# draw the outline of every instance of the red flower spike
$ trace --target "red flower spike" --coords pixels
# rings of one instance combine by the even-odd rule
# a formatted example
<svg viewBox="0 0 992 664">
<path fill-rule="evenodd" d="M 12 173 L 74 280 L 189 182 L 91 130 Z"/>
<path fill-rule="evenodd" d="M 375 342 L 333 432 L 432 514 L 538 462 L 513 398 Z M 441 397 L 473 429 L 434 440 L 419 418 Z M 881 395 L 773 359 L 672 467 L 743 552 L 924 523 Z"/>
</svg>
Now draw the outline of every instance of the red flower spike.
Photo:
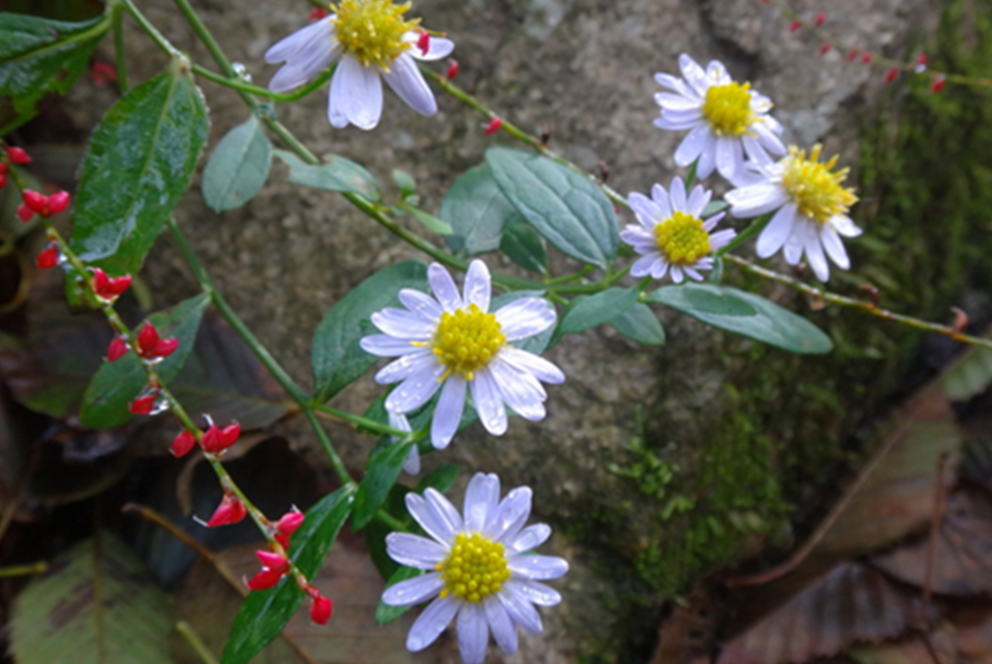
<svg viewBox="0 0 992 664">
<path fill-rule="evenodd" d="M 151 413 L 155 406 L 158 395 L 158 391 L 152 391 L 147 394 L 138 397 L 131 402 L 129 409 L 132 414 L 139 415 L 147 415 Z"/>
<path fill-rule="evenodd" d="M 484 132 L 485 135 L 490 135 L 498 131 L 501 127 L 503 122 L 501 118 L 497 116 L 492 118 L 485 129 Z"/>
<path fill-rule="evenodd" d="M 231 422 L 233 423 L 219 430 L 219 441 L 223 449 L 227 449 L 236 443 L 240 436 L 241 432 L 241 425 L 236 422 Z"/>
<path fill-rule="evenodd" d="M 326 625 L 332 615 L 333 607 L 332 601 L 321 595 L 314 597 L 311 605 L 310 614 L 312 621 L 319 625 Z"/>
<path fill-rule="evenodd" d="M 793 20 L 789 26 L 789 32 L 794 33 L 799 30 L 802 25 L 801 21 L 797 20 Z"/>
<path fill-rule="evenodd" d="M 201 439 L 201 445 L 205 451 L 214 454 L 224 451 L 233 445 L 239 438 L 241 431 L 240 424 L 235 422 L 221 429 L 212 423 Z"/>
<path fill-rule="evenodd" d="M 196 440 L 193 434 L 184 429 L 174 440 L 170 450 L 173 456 L 180 458 L 189 453 L 195 445 Z"/>
<path fill-rule="evenodd" d="M 288 560 L 280 554 L 269 551 L 261 550 L 257 550 L 256 555 L 264 567 L 276 571 L 283 571 L 288 568 L 289 564 Z"/>
<path fill-rule="evenodd" d="M 278 532 L 288 536 L 295 532 L 305 520 L 305 516 L 302 512 L 294 511 L 290 511 L 283 515 L 275 525 Z"/>
<path fill-rule="evenodd" d="M 60 191 L 48 197 L 32 190 L 25 189 L 22 193 L 24 201 L 22 208 L 25 206 L 42 217 L 48 217 L 61 212 L 67 208 L 70 201 L 70 196 L 68 192 Z M 18 213 L 22 220 L 27 220 L 21 215 L 20 208 Z"/>
<path fill-rule="evenodd" d="M 319 8 L 314 8 L 308 16 L 309 20 L 314 21 L 320 20 L 327 17 L 329 13 L 327 9 Z"/>
<path fill-rule="evenodd" d="M 25 203 L 18 206 L 16 213 L 19 219 L 23 222 L 28 222 L 32 219 L 34 215 L 34 211 L 29 207 Z"/>
<path fill-rule="evenodd" d="M 32 159 L 22 148 L 16 147 L 7 147 L 7 153 L 8 157 L 12 163 L 22 165 L 31 163 Z"/>
<path fill-rule="evenodd" d="M 884 79 L 886 84 L 891 83 L 898 77 L 899 71 L 898 69 L 893 67 L 893 68 L 889 69 L 886 74 Z"/>
<path fill-rule="evenodd" d="M 48 269 L 58 266 L 60 257 L 58 247 L 55 245 L 50 245 L 47 248 L 40 252 L 36 258 L 36 264 L 39 269 Z"/>
<path fill-rule="evenodd" d="M 867 64 L 872 62 L 873 58 L 873 53 L 869 52 L 867 52 L 862 55 L 861 59 L 863 63 Z"/>
<path fill-rule="evenodd" d="M 822 11 L 816 15 L 815 22 L 816 27 L 820 27 L 824 24 L 825 20 L 825 15 Z"/>
<path fill-rule="evenodd" d="M 458 61 L 452 58 L 448 58 L 449 66 L 445 77 L 449 80 L 452 80 L 458 75 L 460 67 Z"/>
<path fill-rule="evenodd" d="M 118 334 L 111 342 L 108 348 L 107 355 L 107 360 L 111 362 L 115 362 L 126 354 L 130 349 L 129 345 L 124 337 Z"/>
<path fill-rule="evenodd" d="M 939 77 L 935 80 L 934 80 L 930 87 L 931 93 L 937 93 L 941 92 L 944 88 L 946 84 L 946 79 L 943 77 Z"/>
<path fill-rule="evenodd" d="M 832 44 L 829 42 L 824 42 L 819 49 L 819 53 L 821 56 L 826 54 L 830 52 L 832 48 Z"/>
<path fill-rule="evenodd" d="M 247 515 L 247 510 L 238 498 L 232 494 L 226 493 L 222 501 L 206 524 L 210 528 L 238 523 L 244 519 Z"/>
<path fill-rule="evenodd" d="M 418 37 L 417 47 L 421 52 L 425 57 L 429 51 L 430 47 L 430 36 L 427 31 L 421 30 L 419 38 Z"/>
<path fill-rule="evenodd" d="M 276 585 L 281 579 L 285 573 L 285 570 L 275 570 L 264 568 L 253 577 L 246 582 L 247 587 L 252 590 L 263 590 L 268 589 Z"/>
</svg>

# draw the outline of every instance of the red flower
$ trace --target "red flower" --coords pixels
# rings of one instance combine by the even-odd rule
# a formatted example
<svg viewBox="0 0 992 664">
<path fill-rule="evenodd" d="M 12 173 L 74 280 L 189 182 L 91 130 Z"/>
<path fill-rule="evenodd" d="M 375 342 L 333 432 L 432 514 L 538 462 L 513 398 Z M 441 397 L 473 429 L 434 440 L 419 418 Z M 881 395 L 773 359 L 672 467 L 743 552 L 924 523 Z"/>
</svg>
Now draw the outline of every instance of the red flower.
<svg viewBox="0 0 992 664">
<path fill-rule="evenodd" d="M 96 295 L 105 300 L 112 301 L 121 295 L 130 285 L 132 281 L 132 277 L 126 274 L 118 277 L 110 278 L 101 268 L 92 268 L 93 274 L 93 281 L 94 291 Z"/>
<path fill-rule="evenodd" d="M 150 322 L 146 322 L 144 326 L 139 333 L 137 339 L 137 353 L 141 356 L 147 359 L 163 358 L 172 354 L 178 346 L 179 342 L 178 338 L 168 338 L 162 339 L 156 329 Z"/>
<path fill-rule="evenodd" d="M 184 429 L 174 440 L 171 447 L 171 453 L 178 458 L 182 457 L 189 453 L 195 445 L 196 441 L 195 436 L 189 431 Z"/>
<path fill-rule="evenodd" d="M 115 362 L 126 354 L 131 349 L 123 335 L 116 335 L 108 347 L 107 356 L 108 361 Z"/>
<path fill-rule="evenodd" d="M 223 451 L 227 449 L 237 442 L 241 432 L 241 425 L 234 421 L 233 423 L 223 428 L 219 428 L 215 425 L 211 423 L 209 427 L 202 437 L 201 444 L 204 450 L 209 453 L 215 454 Z"/>
<path fill-rule="evenodd" d="M 24 202 L 22 206 L 41 216 L 46 218 L 64 211 L 68 206 L 71 198 L 69 193 L 65 191 L 60 191 L 48 196 L 44 195 L 32 190 L 25 189 L 22 193 Z M 18 214 L 22 220 L 26 220 L 19 209 Z"/>
<path fill-rule="evenodd" d="M 420 30 L 420 35 L 418 39 L 417 46 L 423 55 L 427 54 L 430 48 L 430 36 L 428 32 L 424 30 Z"/>
<path fill-rule="evenodd" d="M 158 390 L 153 389 L 139 396 L 132 401 L 129 407 L 131 413 L 137 415 L 149 415 L 154 409 L 159 395 Z"/>
<path fill-rule="evenodd" d="M 243 520 L 247 515 L 247 510 L 238 498 L 230 493 L 225 493 L 224 497 L 222 501 L 206 524 L 207 527 L 215 527 L 234 524 Z"/>
<path fill-rule="evenodd" d="M 39 269 L 48 269 L 58 266 L 60 259 L 60 255 L 58 247 L 56 244 L 52 243 L 38 254 L 36 258 L 36 264 Z"/>
<path fill-rule="evenodd" d="M 89 72 L 90 79 L 98 86 L 103 87 L 112 82 L 117 82 L 119 79 L 118 73 L 114 65 L 103 61 L 94 61 L 91 66 Z"/>
<path fill-rule="evenodd" d="M 318 20 L 328 17 L 329 13 L 327 9 L 319 8 L 314 8 L 310 13 L 308 17 L 312 22 Z"/>
<path fill-rule="evenodd" d="M 31 163 L 31 158 L 22 148 L 16 147 L 8 147 L 6 151 L 9 159 L 12 163 L 20 165 Z"/>
<path fill-rule="evenodd" d="M 498 116 L 492 118 L 485 129 L 484 132 L 485 135 L 490 135 L 498 131 L 501 127 L 503 123 L 502 119 Z"/>
<path fill-rule="evenodd" d="M 285 574 L 285 570 L 279 570 L 264 568 L 245 583 L 252 590 L 264 590 L 275 586 Z"/>
<path fill-rule="evenodd" d="M 285 557 L 280 554 L 264 550 L 257 550 L 256 555 L 264 567 L 272 570 L 281 571 L 287 570 L 289 566 L 289 562 Z"/>
<path fill-rule="evenodd" d="M 458 61 L 453 58 L 449 58 L 449 67 L 446 74 L 446 79 L 451 80 L 453 79 L 458 75 L 460 68 Z"/>
<path fill-rule="evenodd" d="M 283 515 L 275 525 L 278 532 L 288 536 L 295 532 L 305 520 L 305 516 L 302 512 L 296 511 L 290 511 Z"/>
<path fill-rule="evenodd" d="M 327 598 L 319 594 L 313 598 L 310 611 L 310 615 L 313 622 L 320 625 L 325 625 L 331 617 L 333 610 L 333 603 Z"/>
</svg>

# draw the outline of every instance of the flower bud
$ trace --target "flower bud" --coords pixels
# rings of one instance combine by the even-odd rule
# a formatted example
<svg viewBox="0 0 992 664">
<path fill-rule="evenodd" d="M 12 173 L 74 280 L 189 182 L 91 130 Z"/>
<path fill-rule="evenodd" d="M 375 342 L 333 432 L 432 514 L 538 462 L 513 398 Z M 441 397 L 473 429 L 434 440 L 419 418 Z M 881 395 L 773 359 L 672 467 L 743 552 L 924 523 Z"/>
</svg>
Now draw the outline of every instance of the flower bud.
<svg viewBox="0 0 992 664">
<path fill-rule="evenodd" d="M 458 75 L 460 68 L 458 61 L 453 58 L 448 58 L 449 66 L 445 77 L 449 80 L 452 80 Z"/>
<path fill-rule="evenodd" d="M 815 18 L 815 23 L 816 27 L 820 27 L 824 24 L 825 20 L 825 14 L 822 12 L 818 12 Z"/>
<path fill-rule="evenodd" d="M 138 335 L 137 340 L 140 354 L 144 355 L 153 353 L 160 340 L 159 334 L 155 327 L 150 322 L 146 322 Z"/>
<path fill-rule="evenodd" d="M 329 14 L 328 10 L 323 8 L 314 8 L 307 17 L 312 21 L 320 20 L 327 17 Z"/>
<path fill-rule="evenodd" d="M 799 30 L 802 25 L 801 21 L 797 20 L 793 20 L 789 26 L 789 33 L 793 33 Z"/>
<path fill-rule="evenodd" d="M 39 269 L 49 269 L 57 266 L 60 261 L 60 255 L 58 246 L 53 243 L 40 252 L 36 258 L 36 264 Z"/>
<path fill-rule="evenodd" d="M 99 297 L 105 300 L 112 301 L 121 295 L 130 285 L 132 281 L 132 277 L 126 274 L 118 277 L 110 278 L 101 268 L 92 268 L 93 276 L 93 286 L 95 294 Z"/>
<path fill-rule="evenodd" d="M 942 91 L 946 85 L 946 81 L 945 77 L 941 76 L 934 80 L 930 87 L 930 91 L 933 93 L 938 93 Z"/>
<path fill-rule="evenodd" d="M 276 532 L 273 537 L 283 548 L 288 550 L 290 547 L 290 535 L 279 532 Z"/>
<path fill-rule="evenodd" d="M 234 421 L 233 423 L 223 428 L 219 428 L 212 422 L 200 441 L 204 451 L 214 454 L 223 452 L 237 442 L 241 432 L 241 425 Z"/>
<path fill-rule="evenodd" d="M 258 591 L 268 589 L 276 585 L 281 579 L 285 573 L 285 570 L 276 570 L 264 568 L 253 577 L 245 582 L 249 589 Z"/>
<path fill-rule="evenodd" d="M 429 51 L 430 47 L 430 36 L 428 32 L 424 30 L 421 30 L 417 43 L 417 47 L 423 55 L 427 55 Z"/>
<path fill-rule="evenodd" d="M 98 86 L 103 87 L 108 85 L 109 83 L 119 81 L 119 76 L 117 71 L 113 64 L 102 61 L 94 61 L 91 66 L 89 72 L 90 79 Z"/>
<path fill-rule="evenodd" d="M 123 335 L 118 335 L 113 338 L 108 348 L 107 355 L 107 360 L 111 362 L 115 362 L 127 353 L 131 349 Z"/>
<path fill-rule="evenodd" d="M 34 211 L 26 204 L 22 203 L 18 207 L 16 211 L 17 216 L 21 221 L 26 223 L 32 219 L 34 215 Z"/>
<path fill-rule="evenodd" d="M 275 525 L 278 532 L 288 536 L 295 532 L 305 520 L 305 516 L 302 512 L 296 511 L 290 511 L 283 515 Z"/>
<path fill-rule="evenodd" d="M 140 395 L 131 402 L 129 409 L 132 414 L 139 415 L 147 415 L 151 414 L 155 407 L 158 396 L 158 390 L 152 389 Z"/>
<path fill-rule="evenodd" d="M 7 183 L 9 179 L 9 168 L 6 163 L 0 162 L 0 189 L 2 189 Z"/>
<path fill-rule="evenodd" d="M 247 510 L 238 498 L 230 493 L 225 493 L 224 497 L 222 501 L 206 524 L 210 528 L 238 523 L 247 516 Z"/>
<path fill-rule="evenodd" d="M 256 554 L 264 568 L 265 567 L 274 570 L 284 570 L 288 568 L 289 564 L 288 560 L 280 554 L 264 550 L 257 550 Z"/>
<path fill-rule="evenodd" d="M 171 449 L 171 454 L 179 459 L 189 453 L 195 445 L 196 441 L 195 436 L 189 431 L 185 429 L 177 435 L 172 444 Z"/>
<path fill-rule="evenodd" d="M 497 116 L 492 118 L 485 129 L 484 132 L 485 135 L 490 135 L 498 131 L 501 127 L 503 122 L 501 118 Z"/>
<path fill-rule="evenodd" d="M 886 74 L 884 79 L 886 84 L 891 83 L 898 77 L 899 71 L 897 68 L 893 67 L 888 70 Z"/>
<path fill-rule="evenodd" d="M 873 59 L 873 53 L 871 52 L 865 52 L 861 57 L 861 59 L 862 63 L 867 64 L 871 63 Z"/>
<path fill-rule="evenodd" d="M 319 625 L 325 625 L 331 617 L 333 610 L 333 603 L 328 599 L 320 594 L 313 598 L 310 611 L 310 615 L 313 622 Z"/>
<path fill-rule="evenodd" d="M 832 42 L 824 42 L 819 49 L 819 55 L 825 55 L 832 50 Z"/>
<path fill-rule="evenodd" d="M 22 207 L 26 207 L 35 213 L 43 217 L 48 217 L 63 211 L 68 207 L 70 200 L 70 196 L 68 192 L 60 191 L 50 196 L 45 196 L 33 190 L 25 189 L 22 193 L 24 202 Z M 18 214 L 22 220 L 27 221 L 19 209 Z"/>
<path fill-rule="evenodd" d="M 16 147 L 8 147 L 6 151 L 9 159 L 12 163 L 20 165 L 31 163 L 31 158 L 22 148 Z"/>
</svg>

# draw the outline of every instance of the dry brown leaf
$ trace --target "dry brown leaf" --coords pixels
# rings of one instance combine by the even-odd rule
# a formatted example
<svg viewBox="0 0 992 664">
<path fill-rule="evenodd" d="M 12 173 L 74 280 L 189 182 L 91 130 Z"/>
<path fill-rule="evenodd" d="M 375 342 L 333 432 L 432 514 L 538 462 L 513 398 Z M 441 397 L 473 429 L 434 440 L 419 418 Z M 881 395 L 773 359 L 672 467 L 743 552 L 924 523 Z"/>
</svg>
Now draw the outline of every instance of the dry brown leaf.
<svg viewBox="0 0 992 664">
<path fill-rule="evenodd" d="M 915 632 L 899 640 L 875 645 L 871 644 L 863 644 L 852 647 L 848 654 L 858 664 L 965 664 L 956 657 L 957 649 L 955 643 L 956 639 L 955 628 L 943 620 L 934 630 L 928 633 Z M 986 664 L 989 660 L 981 660 Z"/>
<path fill-rule="evenodd" d="M 716 640 L 716 632 L 723 619 L 723 604 L 716 600 L 715 593 L 699 590 L 689 595 L 686 606 L 676 606 L 669 617 L 662 622 L 659 637 L 659 643 L 649 664 L 707 664 L 711 661 Z"/>
</svg>

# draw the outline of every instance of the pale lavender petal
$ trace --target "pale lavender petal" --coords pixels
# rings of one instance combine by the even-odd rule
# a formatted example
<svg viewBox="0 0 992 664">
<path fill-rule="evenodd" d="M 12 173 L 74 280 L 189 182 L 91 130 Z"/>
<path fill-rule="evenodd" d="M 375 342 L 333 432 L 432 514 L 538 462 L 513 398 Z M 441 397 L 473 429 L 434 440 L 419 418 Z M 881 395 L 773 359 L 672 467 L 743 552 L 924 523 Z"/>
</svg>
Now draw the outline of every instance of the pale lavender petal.
<svg viewBox="0 0 992 664">
<path fill-rule="evenodd" d="M 428 269 L 428 279 L 435 296 L 445 311 L 452 312 L 462 308 L 463 304 L 456 285 L 451 275 L 444 267 L 437 263 L 432 263 Z"/>
<path fill-rule="evenodd" d="M 768 225 L 763 229 L 756 243 L 756 253 L 761 258 L 767 258 L 778 252 L 785 244 L 793 230 L 797 210 L 793 203 L 787 203 L 775 213 Z"/>
<path fill-rule="evenodd" d="M 664 257 L 658 254 L 655 260 L 652 262 L 650 274 L 655 279 L 660 279 L 665 276 L 669 269 L 670 265 Z"/>
<path fill-rule="evenodd" d="M 526 579 L 535 580 L 545 580 L 558 578 L 564 575 L 569 569 L 567 561 L 558 557 L 533 555 L 511 557 L 507 561 L 507 565 L 511 572 Z"/>
<path fill-rule="evenodd" d="M 412 312 L 421 316 L 424 320 L 437 322 L 444 310 L 435 299 L 420 291 L 413 289 L 400 289 L 398 296 L 401 303 Z"/>
<path fill-rule="evenodd" d="M 512 301 L 495 312 L 496 321 L 500 324 L 503 333 L 510 342 L 527 338 L 543 332 L 554 325 L 556 321 L 556 314 L 552 305 L 542 298 L 522 298 Z"/>
<path fill-rule="evenodd" d="M 480 260 L 472 260 L 466 273 L 463 289 L 465 305 L 476 304 L 482 312 L 488 312 L 490 303 L 491 291 L 491 278 L 487 266 Z"/>
<path fill-rule="evenodd" d="M 429 400 L 441 385 L 438 380 L 445 371 L 443 365 L 436 364 L 423 371 L 410 376 L 398 385 L 387 397 L 385 403 L 386 409 L 396 413 L 405 414 L 417 409 Z"/>
<path fill-rule="evenodd" d="M 687 206 L 687 193 L 682 178 L 677 176 L 673 178 L 670 190 L 670 198 L 673 211 L 685 211 Z"/>
<path fill-rule="evenodd" d="M 706 179 L 713 173 L 715 166 L 715 137 L 711 134 L 707 136 L 707 143 L 699 156 L 696 172 L 698 179 Z"/>
<path fill-rule="evenodd" d="M 437 111 L 437 104 L 433 93 L 424 79 L 414 58 L 407 52 L 399 55 L 392 63 L 388 72 L 382 72 L 382 77 L 401 100 L 418 113 L 425 116 L 433 116 Z"/>
<path fill-rule="evenodd" d="M 521 531 L 507 548 L 513 554 L 519 554 L 533 549 L 544 543 L 550 536 L 552 532 L 551 528 L 547 524 L 539 523 L 528 526 Z"/>
<path fill-rule="evenodd" d="M 559 604 L 562 600 L 560 593 L 548 586 L 535 580 L 517 579 L 510 578 L 504 585 L 505 590 L 518 594 L 529 602 L 542 606 L 553 606 Z"/>
<path fill-rule="evenodd" d="M 322 42 L 327 42 L 329 48 L 333 47 L 334 42 L 331 38 L 334 29 L 331 21 L 332 17 L 328 17 L 294 32 L 277 42 L 267 50 L 264 56 L 265 61 L 270 64 L 282 63 L 299 55 L 310 51 L 316 46 L 320 46 Z"/>
<path fill-rule="evenodd" d="M 689 132 L 677 148 L 674 157 L 676 164 L 681 167 L 687 167 L 701 155 L 709 146 L 712 139 L 712 135 L 708 125 L 701 124 Z"/>
<path fill-rule="evenodd" d="M 370 130 L 378 124 L 382 109 L 382 88 L 378 73 L 372 68 L 363 66 L 358 60 L 349 55 L 344 55 L 333 78 L 331 92 L 332 99 L 336 96 L 344 97 L 333 102 L 340 113 L 344 115 L 350 123 L 363 130 Z"/>
<path fill-rule="evenodd" d="M 831 260 L 839 267 L 843 269 L 850 269 L 850 262 L 846 250 L 838 234 L 834 228 L 828 224 L 824 224 L 820 231 L 820 236 L 823 246 Z"/>
<path fill-rule="evenodd" d="M 420 35 L 419 31 L 410 31 L 405 34 L 403 39 L 413 45 L 406 53 L 419 60 L 426 61 L 433 61 L 441 59 L 450 55 L 454 48 L 454 43 L 448 39 L 431 35 L 429 38 L 427 51 L 425 54 L 417 45 L 420 39 Z"/>
<path fill-rule="evenodd" d="M 679 66 L 683 77 L 698 95 L 704 96 L 711 82 L 707 78 L 706 73 L 703 69 L 696 61 L 686 54 L 681 54 L 679 58 Z"/>
<path fill-rule="evenodd" d="M 677 284 L 681 283 L 684 279 L 684 275 L 681 267 L 677 265 L 671 265 L 671 276 L 673 281 Z"/>
<path fill-rule="evenodd" d="M 638 259 L 631 267 L 630 274 L 635 277 L 644 277 L 651 273 L 654 277 L 652 270 L 653 265 L 658 259 L 658 254 L 648 254 Z"/>
<path fill-rule="evenodd" d="M 346 82 L 344 75 L 342 73 L 342 67 L 339 65 L 332 76 L 328 100 L 328 118 L 331 125 L 336 128 L 343 128 L 349 126 L 349 120 L 347 116 L 345 105 L 346 104 L 349 92 L 345 86 Z"/>
<path fill-rule="evenodd" d="M 507 610 L 497 597 L 489 596 L 483 602 L 485 616 L 497 644 L 504 652 L 512 654 L 516 652 L 518 644 L 516 628 Z"/>
<path fill-rule="evenodd" d="M 474 379 L 471 383 L 471 391 L 476 410 L 483 426 L 490 434 L 499 436 L 505 433 L 507 428 L 507 418 L 506 411 L 492 375 L 488 368 L 484 368 L 476 372 Z"/>
<path fill-rule="evenodd" d="M 508 362 L 502 361 L 498 358 L 489 365 L 500 394 L 505 404 L 520 416 L 530 421 L 539 421 L 544 419 L 546 412 L 543 403 L 545 396 L 544 391 L 533 377 L 527 372 L 520 370 Z M 533 381 L 533 387 L 529 381 Z M 536 385 L 537 390 L 533 389 Z"/>
<path fill-rule="evenodd" d="M 739 139 L 727 137 L 718 137 L 716 140 L 716 168 L 721 175 L 729 180 L 733 177 L 740 168 L 743 161 L 743 149 Z"/>
<path fill-rule="evenodd" d="M 402 467 L 407 474 L 416 475 L 420 473 L 421 465 L 419 450 L 417 444 L 412 444 Z"/>
<path fill-rule="evenodd" d="M 683 95 L 692 96 L 697 94 L 681 79 L 668 73 L 655 73 L 654 80 L 660 85 Z"/>
<path fill-rule="evenodd" d="M 514 488 L 500 503 L 496 510 L 492 515 L 486 527 L 484 534 L 495 542 L 513 542 L 531 513 L 532 491 L 528 486 Z"/>
<path fill-rule="evenodd" d="M 847 237 L 858 237 L 863 233 L 862 229 L 856 226 L 850 218 L 844 215 L 835 215 L 830 218 L 829 222 L 840 235 Z"/>
<path fill-rule="evenodd" d="M 468 486 L 464 500 L 463 507 L 464 521 L 466 530 L 470 532 L 483 532 L 490 515 L 494 513 L 498 505 L 500 486 L 499 478 L 494 474 L 475 473 Z"/>
<path fill-rule="evenodd" d="M 429 488 L 423 493 L 429 507 L 433 510 L 448 532 L 453 533 L 463 532 L 464 528 L 463 520 L 457 510 L 447 498 L 434 488 Z"/>
<path fill-rule="evenodd" d="M 450 597 L 436 599 L 424 610 L 413 624 L 407 637 L 406 648 L 412 652 L 418 652 L 430 646 L 445 629 L 454 617 L 462 603 Z"/>
<path fill-rule="evenodd" d="M 786 147 L 777 135 L 783 131 L 779 124 L 777 133 L 771 124 L 772 118 L 766 117 L 763 122 L 753 124 L 751 128 L 757 133 L 759 143 L 761 148 L 766 151 L 776 155 L 784 155 L 787 151 Z M 746 148 L 749 143 L 745 143 Z"/>
<path fill-rule="evenodd" d="M 448 547 L 432 540 L 411 533 L 393 532 L 386 537 L 387 553 L 397 563 L 418 569 L 431 570 L 447 556 L 449 551 Z"/>
<path fill-rule="evenodd" d="M 651 199 L 640 193 L 636 192 L 632 192 L 628 196 L 627 200 L 631 208 L 640 220 L 642 224 L 653 226 L 653 222 L 659 219 L 665 218 L 660 208 Z"/>
<path fill-rule="evenodd" d="M 485 658 L 488 642 L 488 626 L 484 611 L 480 604 L 471 602 L 464 602 L 458 615 L 457 626 L 459 649 L 464 664 L 481 664 Z"/>
<path fill-rule="evenodd" d="M 817 277 L 821 281 L 826 282 L 829 278 L 829 264 L 826 259 L 820 240 L 820 236 L 815 226 L 811 223 L 806 235 L 805 248 L 806 255 L 810 265 Z"/>
<path fill-rule="evenodd" d="M 701 123 L 702 117 L 698 111 L 691 115 L 680 113 L 674 117 L 670 117 L 674 114 L 663 109 L 663 116 L 653 119 L 653 124 L 660 129 L 672 131 L 682 131 L 691 129 Z"/>
<path fill-rule="evenodd" d="M 725 229 L 711 235 L 710 240 L 712 250 L 717 251 L 727 245 L 737 234 L 735 230 L 731 229 Z"/>
<path fill-rule="evenodd" d="M 371 354 L 383 357 L 394 357 L 408 354 L 417 350 L 417 347 L 412 345 L 410 339 L 398 339 L 392 336 L 384 334 L 378 334 L 364 337 L 360 340 L 360 345 L 362 349 Z"/>
<path fill-rule="evenodd" d="M 786 262 L 792 265 L 798 264 L 802 256 L 803 249 L 805 242 L 805 237 L 809 223 L 805 218 L 797 215 L 792 232 L 788 238 L 784 247 L 784 255 Z"/>
<path fill-rule="evenodd" d="M 399 382 L 418 372 L 432 372 L 436 360 L 434 356 L 429 350 L 413 348 L 413 352 L 403 356 L 388 364 L 376 373 L 374 379 L 378 384 L 390 384 Z"/>
<path fill-rule="evenodd" d="M 466 382 L 461 375 L 452 375 L 446 380 L 441 392 L 433 417 L 431 427 L 431 443 L 437 449 L 443 449 L 449 444 L 456 433 L 464 410 L 466 387 Z"/>
<path fill-rule="evenodd" d="M 665 109 L 680 110 L 699 110 L 699 101 L 691 99 L 679 94 L 666 93 L 662 92 L 654 94 L 654 99 L 657 104 Z"/>
<path fill-rule="evenodd" d="M 447 546 L 455 537 L 460 528 L 454 528 L 447 518 L 443 518 L 424 497 L 414 492 L 409 492 L 404 499 L 409 512 L 423 529 L 440 543 Z"/>
<path fill-rule="evenodd" d="M 380 601 L 391 606 L 411 606 L 422 602 L 437 595 L 444 586 L 444 582 L 440 577 L 439 573 L 433 572 L 397 583 L 385 590 Z"/>
<path fill-rule="evenodd" d="M 500 360 L 507 362 L 531 374 L 542 382 L 550 384 L 562 384 L 565 380 L 565 375 L 559 368 L 547 360 L 527 351 L 509 347 L 503 347 L 498 356 Z"/>
<path fill-rule="evenodd" d="M 658 220 L 668 220 L 673 214 L 671 199 L 667 190 L 659 184 L 652 185 L 651 193 L 653 202 L 656 204 L 659 210 Z"/>
<path fill-rule="evenodd" d="M 516 586 L 516 581 L 513 586 L 509 581 L 497 596 L 515 624 L 519 625 L 532 634 L 538 634 L 544 629 L 538 612 L 528 600 L 527 596 L 520 592 Z"/>
<path fill-rule="evenodd" d="M 788 196 L 780 185 L 768 182 L 742 187 L 730 191 L 723 197 L 731 206 L 731 214 L 738 218 L 752 218 L 777 209 L 788 201 Z"/>
<path fill-rule="evenodd" d="M 686 212 L 695 217 L 701 217 L 703 211 L 710 201 L 713 193 L 698 185 L 693 188 L 688 200 Z"/>
<path fill-rule="evenodd" d="M 687 276 L 693 280 L 698 281 L 703 281 L 703 276 L 692 266 L 683 266 L 682 269 Z"/>
<path fill-rule="evenodd" d="M 426 320 L 419 314 L 403 309 L 388 307 L 371 314 L 371 322 L 381 331 L 399 339 L 424 341 L 431 338 L 434 333 L 436 325 Z"/>
</svg>

